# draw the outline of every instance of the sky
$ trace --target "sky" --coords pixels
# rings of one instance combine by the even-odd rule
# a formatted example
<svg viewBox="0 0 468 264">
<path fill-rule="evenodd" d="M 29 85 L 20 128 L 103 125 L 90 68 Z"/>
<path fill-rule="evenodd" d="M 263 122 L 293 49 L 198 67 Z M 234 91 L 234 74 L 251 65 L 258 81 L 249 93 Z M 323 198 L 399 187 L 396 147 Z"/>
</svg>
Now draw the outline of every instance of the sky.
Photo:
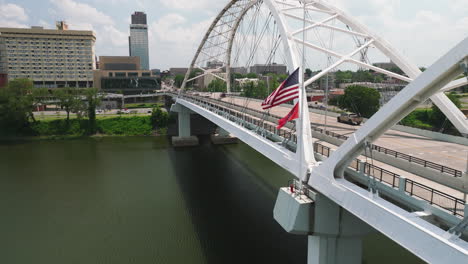
<svg viewBox="0 0 468 264">
<path fill-rule="evenodd" d="M 143 11 L 148 15 L 150 62 L 150 67 L 164 70 L 173 67 L 187 67 L 211 22 L 229 0 L 13 0 L 0 0 L 0 27 L 19 27 L 42 26 L 53 29 L 56 20 L 66 20 L 72 30 L 93 30 L 97 35 L 96 56 L 128 56 L 128 41 L 130 17 L 134 11 Z M 327 0 L 353 16 L 390 43 L 413 62 L 420 66 L 429 66 L 459 42 L 468 36 L 468 0 Z"/>
</svg>

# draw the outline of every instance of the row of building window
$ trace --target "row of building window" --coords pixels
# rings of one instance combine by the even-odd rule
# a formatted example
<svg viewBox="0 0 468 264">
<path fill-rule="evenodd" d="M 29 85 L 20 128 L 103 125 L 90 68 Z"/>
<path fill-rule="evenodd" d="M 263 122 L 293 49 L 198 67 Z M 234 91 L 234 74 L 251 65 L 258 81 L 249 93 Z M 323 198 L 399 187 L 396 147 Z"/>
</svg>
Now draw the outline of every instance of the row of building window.
<svg viewBox="0 0 468 264">
<path fill-rule="evenodd" d="M 31 56 L 28 55 L 30 54 L 11 54 L 7 56 L 13 58 L 17 57 L 18 58 L 24 57 L 23 58 L 29 57 L 33 58 L 44 58 L 42 57 L 49 58 L 68 58 L 68 59 L 72 58 L 87 59 L 92 61 L 92 57 L 88 55 L 68 55 L 64 56 L 50 55 L 45 55 L 47 56 L 41 55 L 37 55 L 31 54 Z"/>
<path fill-rule="evenodd" d="M 81 75 L 75 76 L 77 75 L 41 75 L 36 78 L 41 79 L 58 79 L 71 78 L 72 80 L 77 78 L 82 79 L 87 79 L 92 80 L 93 76 Z M 8 77 L 12 79 L 21 78 L 33 78 L 36 76 L 28 75 L 11 75 Z"/>
<path fill-rule="evenodd" d="M 86 67 L 33 67 L 29 68 L 21 67 L 9 67 L 9 72 L 20 71 L 20 70 L 24 71 L 41 70 L 50 70 L 65 71 L 63 70 L 71 71 L 92 70 L 92 68 Z"/>
<path fill-rule="evenodd" d="M 87 66 L 92 66 L 92 62 L 91 61 L 83 60 L 66 60 L 62 59 L 52 60 L 36 60 L 20 59 L 14 60 L 8 60 L 8 64 L 11 65 L 22 65 L 26 66 L 37 65 L 75 65 L 84 66 L 89 65 Z"/>
<path fill-rule="evenodd" d="M 71 46 L 73 45 L 67 46 L 56 46 L 52 45 L 48 46 L 24 46 L 10 45 L 5 46 L 10 49 L 14 49 L 18 48 L 19 49 L 32 50 L 36 50 L 40 49 L 47 50 L 53 49 L 62 50 L 91 50 L 91 47 L 89 46 L 85 47 L 77 46 Z"/>
<path fill-rule="evenodd" d="M 14 63 L 10 63 L 8 64 L 9 68 L 34 68 L 39 66 L 43 67 L 47 67 L 60 66 L 60 68 L 67 67 L 78 68 L 76 67 L 88 68 L 92 69 L 92 65 L 81 64 L 65 63 L 67 64 L 61 63 L 47 63 L 39 64 L 39 63 L 32 65 L 33 64 Z"/>
<path fill-rule="evenodd" d="M 60 45 L 82 45 L 80 46 L 87 45 L 91 45 L 91 40 L 71 40 L 65 41 L 61 39 L 33 39 L 29 38 L 22 40 L 17 40 L 17 38 L 12 38 L 6 37 L 5 43 L 8 44 L 18 44 L 45 45 L 49 45 L 53 44 Z"/>
<path fill-rule="evenodd" d="M 58 70 L 54 71 L 12 71 L 8 73 L 11 74 L 30 74 L 34 73 L 37 74 L 70 74 L 74 75 L 81 74 L 92 75 L 92 72 L 88 71 L 69 71 Z"/>
<path fill-rule="evenodd" d="M 22 53 L 35 55 L 41 55 L 41 52 L 43 55 L 54 54 L 85 54 L 92 55 L 92 51 L 49 51 L 31 50 L 10 50 L 9 54 L 15 54 L 13 53 L 20 54 L 24 54 Z"/>
<path fill-rule="evenodd" d="M 114 72 L 109 72 L 108 76 L 111 77 L 138 77 L 138 73 L 136 72 L 118 72 L 112 73 Z M 140 74 L 144 77 L 150 77 L 151 75 L 151 73 L 147 72 L 142 72 L 142 74 Z"/>
</svg>

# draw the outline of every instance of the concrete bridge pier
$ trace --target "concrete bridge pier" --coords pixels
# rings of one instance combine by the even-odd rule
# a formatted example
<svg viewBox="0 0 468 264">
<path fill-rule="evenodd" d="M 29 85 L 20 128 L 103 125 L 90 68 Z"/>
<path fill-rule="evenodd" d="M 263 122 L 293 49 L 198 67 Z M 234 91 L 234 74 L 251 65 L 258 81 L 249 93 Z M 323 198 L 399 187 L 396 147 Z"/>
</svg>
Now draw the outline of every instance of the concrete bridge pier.
<svg viewBox="0 0 468 264">
<path fill-rule="evenodd" d="M 210 136 L 211 138 L 212 143 L 216 145 L 233 144 L 234 144 L 238 143 L 238 139 L 225 130 L 220 127 L 218 127 L 217 131 L 218 132 Z"/>
<path fill-rule="evenodd" d="M 184 147 L 195 146 L 199 145 L 198 137 L 191 135 L 191 131 L 190 116 L 193 112 L 189 109 L 177 103 L 172 105 L 171 112 L 175 112 L 178 113 L 178 127 L 179 135 L 176 137 L 172 137 L 172 143 L 174 147 Z"/>
<path fill-rule="evenodd" d="M 320 194 L 311 192 L 306 196 L 291 192 L 291 188 L 281 188 L 274 209 L 274 218 L 289 233 L 308 236 L 308 264 L 362 264 L 362 238 L 373 231 L 371 227 L 324 196 Z"/>
</svg>

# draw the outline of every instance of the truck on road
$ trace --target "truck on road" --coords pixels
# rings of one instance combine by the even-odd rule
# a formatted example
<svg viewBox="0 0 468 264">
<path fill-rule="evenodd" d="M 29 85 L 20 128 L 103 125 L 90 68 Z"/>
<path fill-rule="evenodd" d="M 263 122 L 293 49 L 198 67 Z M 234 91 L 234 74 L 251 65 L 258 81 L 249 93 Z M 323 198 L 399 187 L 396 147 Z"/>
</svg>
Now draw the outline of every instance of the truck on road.
<svg viewBox="0 0 468 264">
<path fill-rule="evenodd" d="M 359 125 L 362 123 L 363 119 L 362 117 L 357 114 L 351 113 L 342 113 L 341 115 L 337 117 L 337 121 L 340 123 L 347 123 L 353 125 Z"/>
</svg>

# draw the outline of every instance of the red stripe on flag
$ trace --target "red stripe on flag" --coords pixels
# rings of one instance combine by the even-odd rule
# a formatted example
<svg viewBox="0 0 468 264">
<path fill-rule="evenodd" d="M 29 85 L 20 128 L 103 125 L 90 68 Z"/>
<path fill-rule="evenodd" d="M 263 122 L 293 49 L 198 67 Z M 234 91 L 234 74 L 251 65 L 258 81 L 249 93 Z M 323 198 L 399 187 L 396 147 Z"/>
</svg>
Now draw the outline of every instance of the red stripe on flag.
<svg viewBox="0 0 468 264">
<path fill-rule="evenodd" d="M 286 116 L 278 121 L 278 124 L 277 129 L 281 129 L 286 123 L 295 119 L 299 118 L 299 112 L 298 114 L 299 107 L 299 103 L 296 103 L 296 104 Z"/>
</svg>

